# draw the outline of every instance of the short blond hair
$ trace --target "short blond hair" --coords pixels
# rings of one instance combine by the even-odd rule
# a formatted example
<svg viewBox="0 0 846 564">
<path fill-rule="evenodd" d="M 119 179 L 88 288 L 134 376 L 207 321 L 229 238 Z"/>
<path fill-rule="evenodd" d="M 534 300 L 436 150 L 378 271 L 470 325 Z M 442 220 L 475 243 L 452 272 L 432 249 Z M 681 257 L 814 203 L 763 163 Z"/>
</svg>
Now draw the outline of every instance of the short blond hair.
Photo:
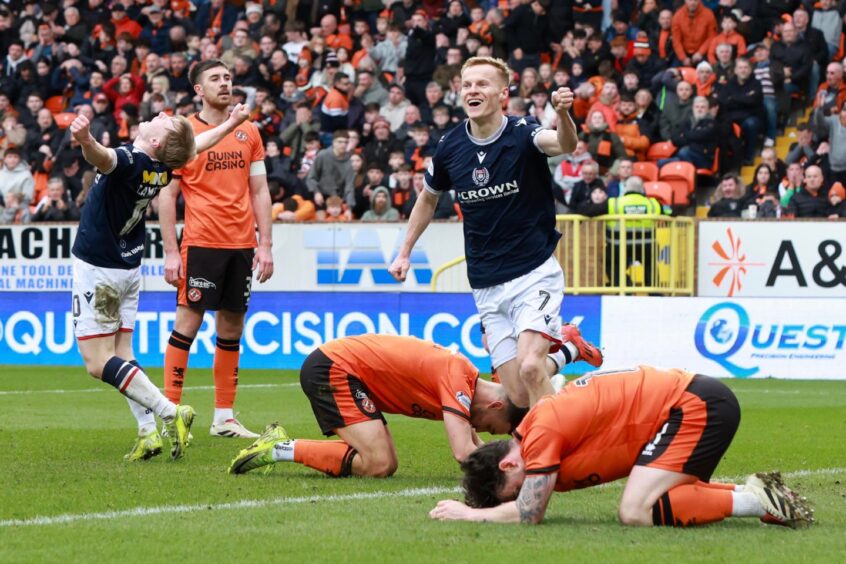
<svg viewBox="0 0 846 564">
<path fill-rule="evenodd" d="M 175 169 L 181 168 L 196 156 L 196 149 L 195 134 L 193 128 L 188 120 L 183 116 L 173 116 L 171 119 L 174 126 L 174 130 L 170 131 L 165 138 L 165 142 L 156 149 L 155 154 L 156 158 L 170 168 Z"/>
<path fill-rule="evenodd" d="M 505 61 L 499 58 L 489 57 L 472 57 L 464 63 L 461 69 L 462 76 L 466 69 L 476 66 L 487 65 L 494 67 L 505 83 L 506 87 L 510 86 L 513 74 L 513 72 Z"/>
</svg>

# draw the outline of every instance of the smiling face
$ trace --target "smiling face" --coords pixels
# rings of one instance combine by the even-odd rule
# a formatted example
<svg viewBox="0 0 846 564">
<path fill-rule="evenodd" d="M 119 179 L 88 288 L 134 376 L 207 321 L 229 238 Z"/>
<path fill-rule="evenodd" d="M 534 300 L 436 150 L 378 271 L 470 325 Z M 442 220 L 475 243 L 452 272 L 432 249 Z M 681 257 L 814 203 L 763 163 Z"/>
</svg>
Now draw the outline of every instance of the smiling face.
<svg viewBox="0 0 846 564">
<path fill-rule="evenodd" d="M 507 98 L 508 85 L 500 69 L 489 64 L 477 64 L 465 68 L 461 75 L 461 97 L 465 111 L 470 119 L 477 120 L 502 115 L 502 102 Z"/>
</svg>

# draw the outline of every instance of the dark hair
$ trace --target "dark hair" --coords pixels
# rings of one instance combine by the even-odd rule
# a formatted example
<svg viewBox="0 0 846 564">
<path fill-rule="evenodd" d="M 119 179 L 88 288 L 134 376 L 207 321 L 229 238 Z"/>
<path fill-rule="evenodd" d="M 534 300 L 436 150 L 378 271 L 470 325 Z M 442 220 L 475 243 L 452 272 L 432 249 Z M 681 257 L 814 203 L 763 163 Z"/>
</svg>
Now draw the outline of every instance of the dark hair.
<svg viewBox="0 0 846 564">
<path fill-rule="evenodd" d="M 194 66 L 189 72 L 189 80 L 192 86 L 195 86 L 199 81 L 202 74 L 208 70 L 218 67 L 223 67 L 228 70 L 228 66 L 220 59 L 208 59 L 210 60 L 203 61 Z"/>
<path fill-rule="evenodd" d="M 333 132 L 333 141 L 339 139 L 343 138 L 344 139 L 349 139 L 349 135 L 347 130 L 345 129 L 338 129 Z"/>
<path fill-rule="evenodd" d="M 349 79 L 349 75 L 343 72 L 338 72 L 333 79 L 333 85 L 340 83 L 342 80 Z"/>
<path fill-rule="evenodd" d="M 512 433 L 522 421 L 530 409 L 527 407 L 517 407 L 510 399 L 506 399 L 506 416 L 511 426 L 511 431 Z"/>
<path fill-rule="evenodd" d="M 505 484 L 505 475 L 499 468 L 500 461 L 506 456 L 510 449 L 510 441 L 502 440 L 488 443 L 480 447 L 469 455 L 461 464 L 461 468 L 464 473 L 462 485 L 464 491 L 466 504 L 476 508 L 493 507 L 501 504 L 497 494 Z"/>
<path fill-rule="evenodd" d="M 315 131 L 310 131 L 305 134 L 304 138 L 304 142 L 309 143 L 307 142 L 318 141 L 320 140 L 320 135 Z"/>
</svg>

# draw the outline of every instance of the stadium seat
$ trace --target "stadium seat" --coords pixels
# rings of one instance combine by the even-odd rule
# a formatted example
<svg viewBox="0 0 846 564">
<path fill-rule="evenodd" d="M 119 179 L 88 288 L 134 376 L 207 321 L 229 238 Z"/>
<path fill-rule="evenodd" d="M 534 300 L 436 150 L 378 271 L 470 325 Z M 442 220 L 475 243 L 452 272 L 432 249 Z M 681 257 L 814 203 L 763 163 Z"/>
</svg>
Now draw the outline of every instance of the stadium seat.
<svg viewBox="0 0 846 564">
<path fill-rule="evenodd" d="M 665 141 L 653 144 L 649 148 L 647 154 L 647 160 L 653 162 L 670 157 L 676 152 L 676 148 L 671 141 Z"/>
<path fill-rule="evenodd" d="M 65 100 L 63 96 L 59 95 L 53 96 L 47 98 L 44 103 L 44 107 L 51 111 L 54 115 L 60 113 L 64 112 L 65 106 Z"/>
<path fill-rule="evenodd" d="M 637 162 L 633 163 L 633 175 L 640 177 L 645 182 L 653 182 L 658 180 L 658 166 L 653 162 L 646 161 L 642 162 Z"/>
<path fill-rule="evenodd" d="M 70 112 L 61 112 L 53 116 L 56 124 L 58 128 L 63 130 L 68 128 L 72 121 L 76 118 L 77 114 Z"/>
<path fill-rule="evenodd" d="M 719 172 L 719 146 L 715 151 L 714 161 L 711 168 L 701 168 L 696 170 L 696 175 L 702 176 L 711 177 L 715 175 Z"/>
<path fill-rule="evenodd" d="M 697 82 L 697 76 L 696 69 L 692 67 L 679 67 L 678 69 L 681 74 L 683 80 L 689 83 L 694 86 L 694 93 L 695 91 L 695 86 Z"/>
<path fill-rule="evenodd" d="M 694 192 L 696 184 L 696 170 L 693 164 L 681 161 L 676 161 L 664 165 L 659 172 L 659 181 L 666 182 L 672 186 L 673 194 L 673 205 L 686 207 L 690 205 L 690 201 L 689 196 Z"/>
<path fill-rule="evenodd" d="M 651 181 L 644 183 L 645 192 L 646 196 L 655 198 L 664 205 L 673 205 L 673 188 L 669 183 L 660 181 Z"/>
</svg>

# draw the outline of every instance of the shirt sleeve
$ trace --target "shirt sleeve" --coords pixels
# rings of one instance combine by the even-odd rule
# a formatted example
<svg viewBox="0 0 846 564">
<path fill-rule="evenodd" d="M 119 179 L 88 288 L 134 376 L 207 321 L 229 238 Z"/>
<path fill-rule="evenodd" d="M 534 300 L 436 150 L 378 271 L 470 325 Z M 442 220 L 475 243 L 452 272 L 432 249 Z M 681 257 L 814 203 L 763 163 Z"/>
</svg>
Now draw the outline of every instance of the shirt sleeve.
<svg viewBox="0 0 846 564">
<path fill-rule="evenodd" d="M 567 442 L 565 434 L 566 430 L 558 428 L 554 420 L 555 415 L 547 399 L 532 409 L 515 432 L 515 435 L 521 443 L 521 453 L 524 460 L 526 474 L 546 474 L 559 471 L 560 466 L 564 456 Z"/>
<path fill-rule="evenodd" d="M 250 162 L 252 163 L 265 160 L 265 154 L 264 145 L 257 128 L 251 124 L 249 136 L 250 135 L 252 142 L 252 152 Z"/>
<path fill-rule="evenodd" d="M 525 117 L 527 125 L 528 126 L 515 128 L 523 130 L 524 140 L 523 140 L 527 147 L 542 154 L 545 154 L 541 148 L 537 144 L 538 134 L 545 129 L 534 117 Z"/>
<path fill-rule="evenodd" d="M 424 175 L 424 183 L 425 189 L 432 193 L 437 194 L 450 190 L 453 186 L 449 176 L 447 168 L 443 161 L 446 150 L 446 144 L 443 137 L 438 144 L 434 155 L 429 166 Z"/>
<path fill-rule="evenodd" d="M 479 371 L 465 358 L 457 353 L 450 361 L 446 377 L 441 378 L 439 392 L 443 411 L 463 418 L 470 421 L 470 407 L 475 389 L 475 383 Z"/>
<path fill-rule="evenodd" d="M 105 175 L 110 175 L 123 172 L 130 168 L 134 167 L 137 156 L 132 154 L 129 148 L 125 146 L 122 146 L 115 149 L 116 158 L 111 168 L 106 171 L 102 171 Z"/>
</svg>

